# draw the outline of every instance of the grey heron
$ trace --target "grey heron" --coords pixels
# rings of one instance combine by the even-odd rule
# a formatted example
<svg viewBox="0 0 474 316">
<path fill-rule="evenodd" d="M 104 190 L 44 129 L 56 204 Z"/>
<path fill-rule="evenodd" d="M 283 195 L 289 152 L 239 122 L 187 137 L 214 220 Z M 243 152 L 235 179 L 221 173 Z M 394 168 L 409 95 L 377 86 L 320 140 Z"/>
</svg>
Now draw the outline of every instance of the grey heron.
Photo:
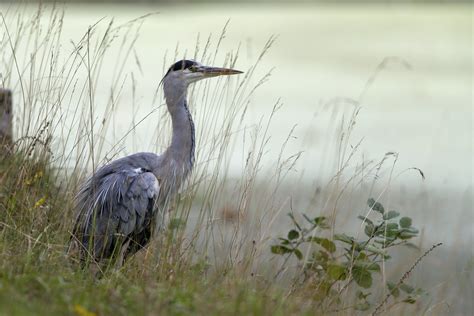
<svg viewBox="0 0 474 316">
<path fill-rule="evenodd" d="M 94 262 L 99 264 L 104 261 L 118 260 L 120 266 L 125 259 L 143 248 L 150 240 L 155 224 L 162 225 L 164 221 L 165 205 L 177 192 L 193 168 L 195 148 L 195 129 L 191 114 L 187 105 L 187 90 L 189 85 L 200 80 L 217 76 L 239 74 L 243 72 L 234 69 L 205 66 L 193 60 L 180 60 L 171 66 L 162 81 L 165 99 L 172 123 L 172 138 L 169 147 L 160 155 L 149 152 L 136 153 L 113 161 L 101 167 L 82 184 L 76 198 L 76 207 L 77 217 L 73 230 L 69 249 L 75 248 L 78 252 L 81 262 Z"/>
</svg>

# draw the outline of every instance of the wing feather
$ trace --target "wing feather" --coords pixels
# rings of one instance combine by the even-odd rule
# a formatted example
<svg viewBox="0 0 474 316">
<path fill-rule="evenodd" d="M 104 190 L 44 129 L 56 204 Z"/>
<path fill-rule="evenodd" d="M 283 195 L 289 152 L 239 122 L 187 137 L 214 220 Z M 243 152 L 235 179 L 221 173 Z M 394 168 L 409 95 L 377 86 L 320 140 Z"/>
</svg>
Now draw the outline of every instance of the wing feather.
<svg viewBox="0 0 474 316">
<path fill-rule="evenodd" d="M 98 178 L 90 178 L 79 192 L 77 204 L 80 208 L 73 234 L 81 243 L 85 253 L 92 253 L 95 259 L 109 258 L 118 250 L 127 239 L 135 238 L 145 230 L 148 234 L 151 229 L 154 207 L 159 194 L 159 182 L 154 174 L 142 168 L 128 169 L 107 173 Z"/>
</svg>

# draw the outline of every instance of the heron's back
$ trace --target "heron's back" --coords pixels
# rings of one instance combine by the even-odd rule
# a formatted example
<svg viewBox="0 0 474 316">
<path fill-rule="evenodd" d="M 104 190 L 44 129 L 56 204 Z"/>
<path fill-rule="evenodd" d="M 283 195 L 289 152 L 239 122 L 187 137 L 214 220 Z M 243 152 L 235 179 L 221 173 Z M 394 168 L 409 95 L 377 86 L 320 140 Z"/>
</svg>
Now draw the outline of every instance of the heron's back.
<svg viewBox="0 0 474 316">
<path fill-rule="evenodd" d="M 76 199 L 76 208 L 77 216 L 72 239 L 80 248 L 81 260 L 83 261 L 88 258 L 99 261 L 105 258 L 112 258 L 121 251 L 126 255 L 133 253 L 147 244 L 151 236 L 160 190 L 160 184 L 154 170 L 160 162 L 160 157 L 151 153 L 139 153 L 115 160 L 97 170 L 81 187 Z M 128 249 L 122 249 L 126 243 Z"/>
</svg>

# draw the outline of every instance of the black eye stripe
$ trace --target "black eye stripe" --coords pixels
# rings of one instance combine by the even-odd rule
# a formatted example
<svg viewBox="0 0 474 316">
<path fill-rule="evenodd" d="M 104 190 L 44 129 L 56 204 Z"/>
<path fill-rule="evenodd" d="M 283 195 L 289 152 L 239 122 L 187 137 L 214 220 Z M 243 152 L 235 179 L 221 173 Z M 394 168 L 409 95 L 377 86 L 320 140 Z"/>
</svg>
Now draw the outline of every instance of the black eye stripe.
<svg viewBox="0 0 474 316">
<path fill-rule="evenodd" d="M 186 60 L 182 60 L 177 62 L 170 68 L 170 70 L 175 71 L 187 69 L 195 65 L 195 63 L 194 61 Z"/>
<path fill-rule="evenodd" d="M 193 61 L 189 60 L 181 60 L 179 61 L 178 61 L 170 67 L 165 76 L 167 75 L 172 71 L 176 71 L 181 70 L 188 69 L 196 65 L 197 63 Z"/>
</svg>

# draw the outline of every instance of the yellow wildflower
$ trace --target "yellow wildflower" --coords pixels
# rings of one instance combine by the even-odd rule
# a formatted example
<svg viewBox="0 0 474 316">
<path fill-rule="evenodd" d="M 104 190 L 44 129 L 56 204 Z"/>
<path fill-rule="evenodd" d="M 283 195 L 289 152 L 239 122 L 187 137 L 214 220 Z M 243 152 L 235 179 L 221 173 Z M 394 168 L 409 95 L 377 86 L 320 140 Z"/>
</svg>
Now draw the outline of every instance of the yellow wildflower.
<svg viewBox="0 0 474 316">
<path fill-rule="evenodd" d="M 88 310 L 82 306 L 78 304 L 75 304 L 73 309 L 74 309 L 75 314 L 79 316 L 96 316 L 97 314 Z"/>
<path fill-rule="evenodd" d="M 34 208 L 37 208 L 42 206 L 46 201 L 46 196 L 45 196 L 41 198 L 35 203 Z"/>
</svg>

